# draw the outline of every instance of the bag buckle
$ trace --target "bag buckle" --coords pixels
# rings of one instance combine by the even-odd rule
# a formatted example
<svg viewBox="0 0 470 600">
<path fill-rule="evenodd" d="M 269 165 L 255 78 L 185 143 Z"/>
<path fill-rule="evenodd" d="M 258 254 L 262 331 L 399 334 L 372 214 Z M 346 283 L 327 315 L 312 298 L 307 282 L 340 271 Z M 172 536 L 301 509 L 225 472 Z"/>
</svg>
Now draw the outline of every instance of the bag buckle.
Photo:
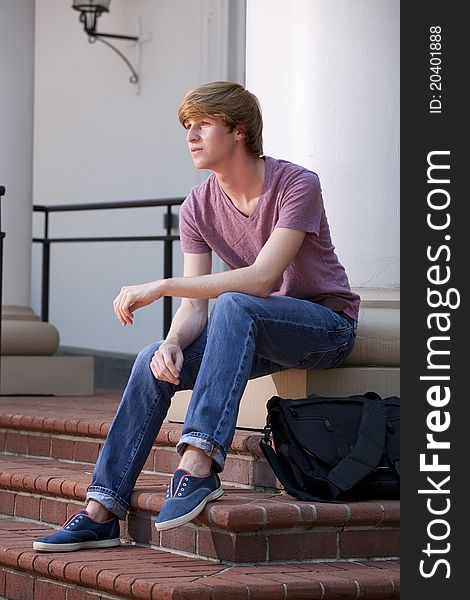
<svg viewBox="0 0 470 600">
<path fill-rule="evenodd" d="M 272 445 L 271 436 L 271 428 L 268 426 L 270 425 L 266 425 L 263 430 L 264 434 L 263 439 L 264 443 L 271 446 Z"/>
</svg>

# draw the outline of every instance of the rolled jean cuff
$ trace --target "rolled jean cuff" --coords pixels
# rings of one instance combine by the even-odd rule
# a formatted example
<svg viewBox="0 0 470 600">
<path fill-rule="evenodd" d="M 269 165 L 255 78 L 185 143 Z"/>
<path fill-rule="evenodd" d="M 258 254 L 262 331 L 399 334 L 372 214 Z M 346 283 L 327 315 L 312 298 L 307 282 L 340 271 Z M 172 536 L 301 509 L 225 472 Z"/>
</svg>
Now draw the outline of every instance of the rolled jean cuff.
<svg viewBox="0 0 470 600">
<path fill-rule="evenodd" d="M 219 472 L 223 471 L 226 457 L 226 453 L 222 446 L 215 440 L 206 434 L 198 432 L 193 432 L 182 435 L 176 447 L 176 451 L 182 456 L 188 444 L 204 451 L 206 455 L 212 458 L 214 471 Z"/>
<path fill-rule="evenodd" d="M 128 512 L 129 505 L 111 493 L 105 488 L 97 486 L 90 486 L 87 492 L 86 499 L 87 501 L 92 499 L 98 502 L 115 515 L 119 520 L 125 520 Z"/>
</svg>

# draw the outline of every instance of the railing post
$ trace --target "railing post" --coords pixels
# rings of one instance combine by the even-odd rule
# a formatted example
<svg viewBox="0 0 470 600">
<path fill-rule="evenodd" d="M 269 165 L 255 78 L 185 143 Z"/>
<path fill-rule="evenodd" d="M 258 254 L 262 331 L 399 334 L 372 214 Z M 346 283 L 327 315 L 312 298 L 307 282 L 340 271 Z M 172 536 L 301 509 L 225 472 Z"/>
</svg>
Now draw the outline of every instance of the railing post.
<svg viewBox="0 0 470 600">
<path fill-rule="evenodd" d="M 164 241 L 164 266 L 163 275 L 165 279 L 172 277 L 173 249 L 173 241 L 170 239 Z M 166 296 L 163 300 L 163 337 L 166 337 L 171 326 L 172 314 L 172 297 Z M 171 236 L 172 222 L 172 214 L 171 205 L 168 205 L 164 223 L 167 236 Z"/>
<path fill-rule="evenodd" d="M 50 243 L 48 237 L 49 214 L 47 210 L 45 212 L 44 235 L 42 255 L 42 283 L 41 306 L 41 320 L 47 322 L 49 319 L 49 297 L 50 275 Z"/>
<path fill-rule="evenodd" d="M 5 194 L 6 190 L 4 186 L 0 186 L 0 361 L 1 359 L 1 340 L 2 318 L 2 299 L 3 267 L 3 241 L 5 234 L 1 229 L 1 199 Z M 1 364 L 0 366 L 0 378 L 1 376 Z"/>
</svg>

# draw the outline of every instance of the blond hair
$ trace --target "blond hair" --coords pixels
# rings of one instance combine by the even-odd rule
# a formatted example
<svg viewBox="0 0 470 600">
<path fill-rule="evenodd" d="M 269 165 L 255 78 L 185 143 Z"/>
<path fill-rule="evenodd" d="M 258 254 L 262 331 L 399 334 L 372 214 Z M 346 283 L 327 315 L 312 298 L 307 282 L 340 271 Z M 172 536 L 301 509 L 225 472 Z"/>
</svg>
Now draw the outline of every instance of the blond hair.
<svg viewBox="0 0 470 600">
<path fill-rule="evenodd" d="M 259 102 L 255 95 L 248 91 L 240 84 L 228 81 L 218 81 L 205 84 L 188 92 L 185 96 L 178 110 L 178 116 L 183 127 L 188 120 L 205 116 L 220 117 L 232 132 L 235 127 L 244 133 L 246 146 L 248 151 L 258 156 L 263 155 L 262 127 L 263 127 L 261 110 Z"/>
</svg>

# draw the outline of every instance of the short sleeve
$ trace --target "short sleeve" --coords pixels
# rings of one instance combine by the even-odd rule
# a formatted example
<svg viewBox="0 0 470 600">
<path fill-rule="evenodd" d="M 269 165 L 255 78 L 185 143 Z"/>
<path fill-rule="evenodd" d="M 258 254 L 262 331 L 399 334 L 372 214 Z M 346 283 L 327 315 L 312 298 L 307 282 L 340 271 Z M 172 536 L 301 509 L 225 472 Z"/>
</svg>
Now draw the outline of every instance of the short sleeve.
<svg viewBox="0 0 470 600">
<path fill-rule="evenodd" d="M 193 192 L 186 199 L 181 206 L 179 216 L 179 227 L 181 247 L 184 253 L 197 254 L 210 253 L 211 249 L 206 242 L 200 232 L 195 218 L 194 201 Z"/>
<path fill-rule="evenodd" d="M 324 210 L 320 182 L 318 177 L 315 173 L 308 171 L 302 171 L 292 176 L 285 183 L 284 191 L 279 203 L 279 217 L 275 227 L 280 228 L 288 228 L 309 233 L 319 234 L 321 226 L 322 217 Z"/>
</svg>

